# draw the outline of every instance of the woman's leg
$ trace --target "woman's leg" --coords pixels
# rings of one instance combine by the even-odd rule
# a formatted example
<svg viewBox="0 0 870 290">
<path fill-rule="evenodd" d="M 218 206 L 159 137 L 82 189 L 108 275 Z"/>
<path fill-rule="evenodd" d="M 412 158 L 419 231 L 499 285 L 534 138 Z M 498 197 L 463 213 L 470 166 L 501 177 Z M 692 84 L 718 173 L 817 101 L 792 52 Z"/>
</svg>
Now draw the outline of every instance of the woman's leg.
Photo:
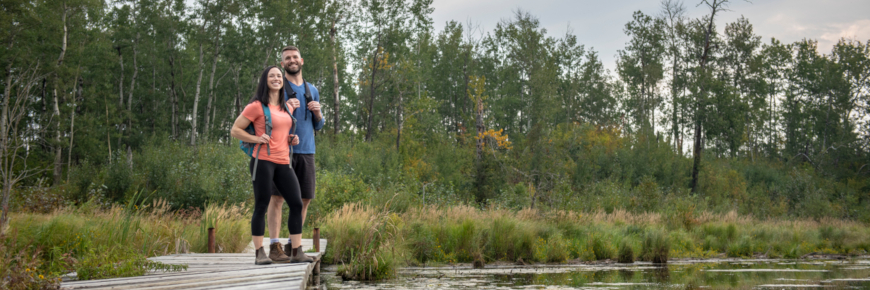
<svg viewBox="0 0 870 290">
<path fill-rule="evenodd" d="M 286 165 L 275 165 L 274 183 L 278 190 L 282 195 L 289 207 L 288 226 L 291 243 L 295 249 L 301 245 L 302 219 L 301 213 L 302 209 L 301 191 L 296 176 L 290 168 Z"/>
<path fill-rule="evenodd" d="M 259 249 L 262 245 L 265 228 L 265 216 L 271 198 L 272 182 L 275 171 L 276 164 L 260 159 L 257 163 L 256 177 L 253 182 L 254 200 L 254 210 L 251 222 L 251 227 L 252 239 L 255 249 Z M 252 157 L 249 168 L 253 171 L 255 161 Z"/>
</svg>

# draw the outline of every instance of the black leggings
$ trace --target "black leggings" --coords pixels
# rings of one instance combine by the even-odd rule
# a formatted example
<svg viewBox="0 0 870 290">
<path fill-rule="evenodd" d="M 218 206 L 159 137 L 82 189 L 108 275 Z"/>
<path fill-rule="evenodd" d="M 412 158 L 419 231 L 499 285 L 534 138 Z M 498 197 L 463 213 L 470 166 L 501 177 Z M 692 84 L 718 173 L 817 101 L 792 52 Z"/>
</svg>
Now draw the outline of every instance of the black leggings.
<svg viewBox="0 0 870 290">
<path fill-rule="evenodd" d="M 255 200 L 253 216 L 251 222 L 251 228 L 252 236 L 264 236 L 265 226 L 265 216 L 272 194 L 272 189 L 273 183 L 289 206 L 288 228 L 291 235 L 301 234 L 302 230 L 302 218 L 301 214 L 302 208 L 301 192 L 297 178 L 291 168 L 287 165 L 278 164 L 260 159 L 257 164 L 256 177 L 253 183 L 254 196 Z M 252 158 L 249 165 L 249 169 L 253 170 L 255 159 Z"/>
</svg>

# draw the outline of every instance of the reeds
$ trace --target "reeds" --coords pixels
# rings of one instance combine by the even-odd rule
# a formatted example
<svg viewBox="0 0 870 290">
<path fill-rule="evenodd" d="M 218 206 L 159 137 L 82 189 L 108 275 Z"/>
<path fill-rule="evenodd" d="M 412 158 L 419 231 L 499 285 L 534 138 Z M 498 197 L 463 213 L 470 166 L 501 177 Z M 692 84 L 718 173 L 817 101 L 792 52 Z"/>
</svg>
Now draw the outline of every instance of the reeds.
<svg viewBox="0 0 870 290">
<path fill-rule="evenodd" d="M 33 273 L 54 279 L 67 272 L 76 271 L 79 279 L 93 279 L 141 275 L 152 270 L 178 271 L 181 267 L 149 261 L 148 257 L 181 252 L 205 252 L 207 248 L 207 235 L 202 228 L 217 226 L 217 250 L 223 252 L 241 252 L 250 240 L 249 224 L 250 218 L 244 205 L 208 205 L 204 211 L 199 210 L 171 212 L 164 201 L 156 200 L 147 205 L 136 202 L 132 199 L 124 205 L 117 205 L 104 209 L 87 203 L 78 207 L 63 208 L 48 214 L 29 214 L 15 213 L 10 216 L 10 229 L 3 238 L 2 255 L 9 256 L 21 251 L 38 261 L 22 263 L 27 265 L 22 270 L 30 269 Z"/>
<path fill-rule="evenodd" d="M 359 273 L 361 268 L 376 274 L 374 262 L 395 267 L 403 265 L 486 262 L 500 261 L 509 262 L 556 263 L 574 259 L 585 260 L 615 259 L 620 262 L 630 262 L 636 259 L 660 263 L 676 258 L 705 258 L 723 254 L 742 257 L 765 255 L 772 257 L 798 257 L 813 252 L 857 254 L 870 252 L 870 230 L 860 222 L 797 220 L 760 220 L 734 213 L 716 214 L 701 212 L 685 218 L 692 221 L 691 226 L 673 222 L 656 213 L 638 214 L 617 210 L 609 214 L 600 211 L 590 214 L 562 211 L 545 212 L 532 210 L 514 211 L 495 209 L 484 210 L 462 206 L 412 208 L 401 214 L 359 205 L 348 205 L 326 217 L 323 222 L 324 236 L 330 240 L 329 261 L 341 264 L 351 273 Z M 367 280 L 381 278 L 375 274 L 349 274 L 346 278 Z"/>
</svg>

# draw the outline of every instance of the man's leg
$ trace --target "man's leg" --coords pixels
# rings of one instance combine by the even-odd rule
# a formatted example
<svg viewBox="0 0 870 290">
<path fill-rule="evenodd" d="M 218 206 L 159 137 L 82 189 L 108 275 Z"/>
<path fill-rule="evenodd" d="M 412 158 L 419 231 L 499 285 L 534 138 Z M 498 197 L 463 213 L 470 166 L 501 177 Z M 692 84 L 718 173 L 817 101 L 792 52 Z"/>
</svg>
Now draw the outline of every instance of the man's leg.
<svg viewBox="0 0 870 290">
<path fill-rule="evenodd" d="M 306 217 L 307 212 L 307 208 L 309 204 L 311 201 L 311 199 L 302 199 L 302 202 L 303 206 L 301 211 L 302 217 L 302 222 L 304 228 L 304 224 Z"/>
<path fill-rule="evenodd" d="M 279 195 L 272 195 L 269 205 L 267 215 L 267 222 L 270 235 L 270 244 L 274 242 L 274 240 L 278 239 L 281 227 L 281 219 L 284 201 L 283 197 Z"/>
<path fill-rule="evenodd" d="M 312 154 L 294 154 L 292 159 L 293 163 L 293 168 L 300 186 L 303 205 L 301 213 L 302 217 L 303 227 L 307 216 L 307 209 L 310 203 L 315 197 L 315 189 L 316 185 L 314 155 Z"/>
</svg>

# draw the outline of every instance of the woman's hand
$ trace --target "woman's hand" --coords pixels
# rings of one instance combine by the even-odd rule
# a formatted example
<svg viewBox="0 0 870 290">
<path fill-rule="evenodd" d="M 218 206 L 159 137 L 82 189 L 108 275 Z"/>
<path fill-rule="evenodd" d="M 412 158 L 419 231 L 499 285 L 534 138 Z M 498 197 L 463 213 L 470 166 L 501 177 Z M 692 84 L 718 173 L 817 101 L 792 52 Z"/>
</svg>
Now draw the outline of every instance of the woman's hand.
<svg viewBox="0 0 870 290">
<path fill-rule="evenodd" d="M 295 111 L 295 109 L 300 107 L 300 103 L 298 99 L 294 98 L 287 100 L 287 104 L 288 108 L 292 111 L 290 112 Z"/>
<path fill-rule="evenodd" d="M 299 144 L 299 140 L 298 135 L 292 134 L 290 134 L 289 137 L 290 137 L 289 140 L 291 146 L 294 146 Z"/>
<path fill-rule="evenodd" d="M 268 142 L 272 139 L 271 138 L 268 134 L 262 134 L 258 139 L 258 143 L 270 143 Z"/>
</svg>

